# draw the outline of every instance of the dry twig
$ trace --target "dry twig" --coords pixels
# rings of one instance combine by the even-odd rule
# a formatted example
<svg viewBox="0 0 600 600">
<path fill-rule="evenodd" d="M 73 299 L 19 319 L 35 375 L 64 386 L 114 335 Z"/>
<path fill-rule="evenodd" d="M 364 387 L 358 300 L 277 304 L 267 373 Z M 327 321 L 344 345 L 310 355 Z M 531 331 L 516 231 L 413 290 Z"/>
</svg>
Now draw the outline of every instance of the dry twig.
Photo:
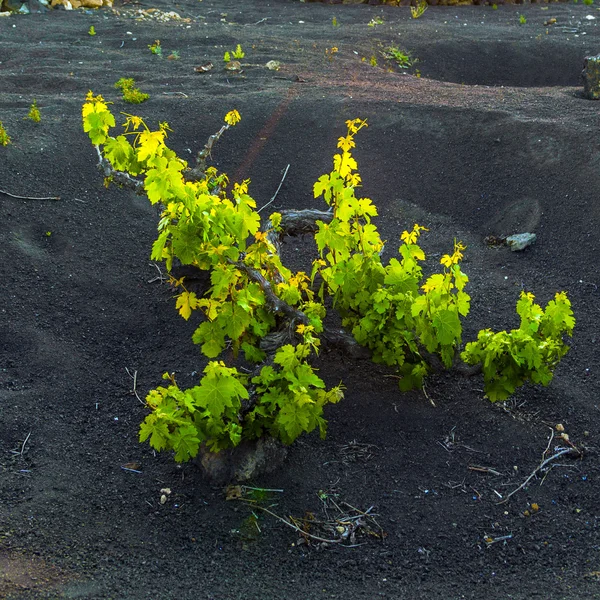
<svg viewBox="0 0 600 600">
<path fill-rule="evenodd" d="M 133 376 L 127 367 L 125 369 L 127 373 L 133 380 L 133 388 L 130 393 L 134 394 L 141 404 L 145 404 L 140 397 L 137 392 L 137 375 L 138 371 L 136 369 L 133 374 Z"/>
<path fill-rule="evenodd" d="M 580 456 L 582 454 L 575 448 L 561 448 L 557 453 L 542 461 L 526 479 L 521 485 L 510 493 L 501 501 L 498 504 L 506 503 L 511 497 L 526 486 L 536 474 L 552 461 L 566 454 L 576 455 Z"/>
<path fill-rule="evenodd" d="M 22 457 L 25 449 L 25 447 L 31 435 L 31 432 L 29 432 L 26 437 L 22 444 L 20 454 Z"/>
<path fill-rule="evenodd" d="M 4 190 L 0 190 L 0 193 L 16 199 L 31 200 L 60 200 L 60 197 L 56 196 L 57 197 L 35 197 L 16 195 L 8 192 Z"/>
<path fill-rule="evenodd" d="M 284 171 L 283 176 L 275 193 L 271 199 L 264 206 L 257 210 L 258 214 L 259 213 L 272 203 L 276 198 L 287 175 L 288 171 L 290 167 L 290 164 L 288 164 Z"/>
</svg>

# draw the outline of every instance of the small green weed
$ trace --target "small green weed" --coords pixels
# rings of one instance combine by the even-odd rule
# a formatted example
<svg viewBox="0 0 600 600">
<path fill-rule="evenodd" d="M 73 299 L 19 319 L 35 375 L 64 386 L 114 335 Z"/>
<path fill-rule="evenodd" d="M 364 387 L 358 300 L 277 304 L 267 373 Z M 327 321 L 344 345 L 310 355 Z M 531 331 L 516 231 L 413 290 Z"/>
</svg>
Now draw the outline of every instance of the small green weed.
<svg viewBox="0 0 600 600">
<path fill-rule="evenodd" d="M 93 25 L 89 27 L 88 34 L 91 36 L 95 36 L 96 34 L 96 32 L 94 27 Z"/>
<path fill-rule="evenodd" d="M 373 28 L 384 23 L 384 22 L 383 18 L 379 17 L 374 17 L 368 24 L 369 27 L 373 27 Z"/>
<path fill-rule="evenodd" d="M 230 52 L 228 51 L 225 52 L 223 61 L 227 63 L 230 62 L 232 58 L 237 60 L 241 60 L 246 56 L 240 44 L 237 44 L 236 49 Z"/>
<path fill-rule="evenodd" d="M 148 45 L 148 47 L 152 54 L 162 57 L 162 49 L 160 40 L 155 40 L 154 44 Z"/>
<path fill-rule="evenodd" d="M 30 107 L 29 113 L 28 114 L 26 118 L 29 119 L 34 122 L 37 123 L 41 121 L 41 114 L 37 105 L 37 101 L 34 99 Z"/>
<path fill-rule="evenodd" d="M 0 122 L 0 145 L 2 146 L 6 146 L 11 143 L 11 140 L 6 131 L 1 121 Z"/>
<path fill-rule="evenodd" d="M 410 7 L 412 19 L 416 19 L 423 15 L 426 10 L 427 10 L 428 6 L 427 0 L 416 0 L 416 6 L 412 6 Z"/>
<path fill-rule="evenodd" d="M 388 47 L 382 51 L 381 54 L 386 59 L 395 61 L 398 66 L 403 69 L 407 69 L 411 67 L 417 59 L 413 59 L 410 52 L 402 50 L 396 47 Z"/>
<path fill-rule="evenodd" d="M 519 18 L 519 23 L 522 25 L 526 24 L 527 20 L 524 15 L 520 15 Z"/>
<path fill-rule="evenodd" d="M 135 87 L 135 82 L 133 78 L 121 78 L 115 83 L 114 88 L 121 89 L 123 98 L 125 102 L 133 104 L 139 104 L 149 99 L 149 94 L 144 93 Z"/>
</svg>

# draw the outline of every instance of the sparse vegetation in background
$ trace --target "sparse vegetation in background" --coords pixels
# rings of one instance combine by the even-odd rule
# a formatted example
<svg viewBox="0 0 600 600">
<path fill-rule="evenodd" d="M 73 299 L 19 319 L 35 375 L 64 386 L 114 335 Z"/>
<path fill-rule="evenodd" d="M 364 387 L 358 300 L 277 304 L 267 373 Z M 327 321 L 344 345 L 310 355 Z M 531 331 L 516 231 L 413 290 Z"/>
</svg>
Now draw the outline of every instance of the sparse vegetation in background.
<svg viewBox="0 0 600 600">
<path fill-rule="evenodd" d="M 162 57 L 163 52 L 160 40 L 157 39 L 153 44 L 149 45 L 148 46 L 152 54 Z"/>
<path fill-rule="evenodd" d="M 338 48 L 334 46 L 335 47 L 327 48 L 325 50 L 325 54 L 327 58 L 328 58 L 330 62 L 333 61 L 334 57 L 338 52 Z"/>
<path fill-rule="evenodd" d="M 0 145 L 2 146 L 6 146 L 11 143 L 11 139 L 9 136 L 2 123 L 2 121 L 0 121 Z"/>
<path fill-rule="evenodd" d="M 133 104 L 139 104 L 149 99 L 149 94 L 141 92 L 135 85 L 135 82 L 133 78 L 121 78 L 116 82 L 114 87 L 121 90 L 124 101 Z"/>
<path fill-rule="evenodd" d="M 37 105 L 37 101 L 34 99 L 30 107 L 30 109 L 26 118 L 38 124 L 41 120 L 41 114 Z"/>
<path fill-rule="evenodd" d="M 368 26 L 373 28 L 384 23 L 384 22 L 383 18 L 379 17 L 373 17 L 370 22 L 369 20 Z"/>
<path fill-rule="evenodd" d="M 245 54 L 240 44 L 237 44 L 236 49 L 230 52 L 226 51 L 224 54 L 224 62 L 229 63 L 232 59 L 239 60 L 244 59 Z"/>
<path fill-rule="evenodd" d="M 381 55 L 385 58 L 389 60 L 393 60 L 396 64 L 396 65 L 402 69 L 407 69 L 411 67 L 416 61 L 409 52 L 399 49 L 398 47 L 390 46 L 381 51 Z"/>
<path fill-rule="evenodd" d="M 412 19 L 416 19 L 422 16 L 427 9 L 428 5 L 427 0 L 416 0 L 416 6 L 410 6 L 411 13 Z"/>
</svg>

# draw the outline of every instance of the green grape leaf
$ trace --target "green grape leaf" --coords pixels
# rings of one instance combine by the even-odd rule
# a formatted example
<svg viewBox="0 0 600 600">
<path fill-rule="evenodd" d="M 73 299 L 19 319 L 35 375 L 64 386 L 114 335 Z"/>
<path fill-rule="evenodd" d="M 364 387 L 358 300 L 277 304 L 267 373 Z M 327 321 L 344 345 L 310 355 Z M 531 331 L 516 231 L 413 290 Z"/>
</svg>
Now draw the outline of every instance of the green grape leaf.
<svg viewBox="0 0 600 600">
<path fill-rule="evenodd" d="M 284 443 L 291 443 L 300 435 L 304 432 L 309 430 L 311 411 L 311 404 L 301 402 L 307 398 L 311 402 L 307 395 L 302 395 L 299 400 L 286 402 L 279 412 L 276 421 L 284 433 L 281 437 Z"/>
<path fill-rule="evenodd" d="M 456 300 L 455 304 L 456 304 L 458 311 L 462 316 L 467 316 L 469 312 L 470 308 L 470 296 L 466 293 L 462 291 L 459 291 L 456 296 Z"/>
<path fill-rule="evenodd" d="M 174 438 L 173 447 L 175 451 L 175 461 L 180 462 L 184 462 L 189 460 L 198 454 L 200 444 L 200 440 L 198 437 L 198 430 L 191 424 L 178 427 Z"/>
<path fill-rule="evenodd" d="M 293 371 L 288 372 L 284 372 L 287 379 L 288 379 L 293 383 L 293 387 L 307 392 L 311 387 L 321 388 L 325 388 L 325 383 L 314 372 L 311 366 L 305 363 L 302 363 L 296 367 Z"/>
<path fill-rule="evenodd" d="M 144 442 L 150 437 L 150 442 L 151 447 L 158 451 L 159 451 L 169 448 L 171 443 L 171 437 L 167 423 L 162 420 L 154 413 L 151 413 L 142 423 L 139 432 L 139 441 Z"/>
<path fill-rule="evenodd" d="M 194 261 L 196 256 L 200 249 L 200 240 L 197 229 L 194 225 L 188 224 L 180 224 L 173 230 L 172 239 L 172 246 L 173 252 L 182 264 L 190 264 Z"/>
<path fill-rule="evenodd" d="M 448 309 L 444 309 L 437 312 L 434 317 L 432 323 L 435 329 L 437 338 L 440 344 L 445 345 L 453 344 L 460 339 L 462 327 L 457 313 Z"/>
<path fill-rule="evenodd" d="M 266 354 L 259 348 L 247 342 L 243 342 L 241 347 L 244 353 L 245 359 L 249 362 L 259 363 L 265 360 Z"/>
<path fill-rule="evenodd" d="M 133 148 L 127 139 L 124 135 L 121 135 L 116 138 L 109 138 L 104 145 L 104 155 L 111 163 L 116 170 L 125 171 L 129 171 L 130 166 L 135 160 L 135 153 Z"/>
<path fill-rule="evenodd" d="M 88 112 L 84 118 L 84 131 L 88 133 L 92 144 L 97 145 L 104 144 L 108 138 L 107 133 L 108 129 L 115 126 L 115 120 L 113 115 L 107 111 L 102 111 L 100 112 Z"/>
<path fill-rule="evenodd" d="M 249 326 L 251 321 L 251 315 L 239 305 L 232 305 L 231 303 L 227 303 L 224 308 L 219 318 L 219 319 L 225 323 L 224 330 L 227 335 L 233 340 L 236 340 L 240 338 Z"/>
<path fill-rule="evenodd" d="M 152 245 L 151 260 L 159 261 L 163 261 L 163 251 L 168 240 L 170 235 L 170 230 L 165 230 L 160 233 L 158 237 Z"/>
<path fill-rule="evenodd" d="M 204 376 L 199 385 L 194 390 L 194 398 L 199 406 L 205 408 L 213 417 L 217 418 L 221 416 L 227 408 L 237 408 L 240 404 L 239 397 L 248 399 L 248 392 L 238 380 L 228 375 L 220 376 L 217 373 Z"/>
<path fill-rule="evenodd" d="M 218 322 L 214 321 L 213 322 L 207 321 L 202 323 L 201 323 L 192 336 L 192 341 L 196 344 L 201 344 L 202 353 L 209 358 L 213 358 L 219 355 L 225 346 L 225 335 Z"/>
<path fill-rule="evenodd" d="M 330 179 L 329 175 L 322 175 L 318 180 L 313 186 L 314 198 L 317 198 L 324 194 L 325 195 L 324 199 L 328 204 L 330 203 L 331 195 Z"/>
<path fill-rule="evenodd" d="M 298 359 L 296 355 L 294 346 L 288 344 L 279 348 L 276 353 L 274 358 L 274 362 L 279 365 L 284 369 L 294 369 L 298 364 Z"/>
</svg>

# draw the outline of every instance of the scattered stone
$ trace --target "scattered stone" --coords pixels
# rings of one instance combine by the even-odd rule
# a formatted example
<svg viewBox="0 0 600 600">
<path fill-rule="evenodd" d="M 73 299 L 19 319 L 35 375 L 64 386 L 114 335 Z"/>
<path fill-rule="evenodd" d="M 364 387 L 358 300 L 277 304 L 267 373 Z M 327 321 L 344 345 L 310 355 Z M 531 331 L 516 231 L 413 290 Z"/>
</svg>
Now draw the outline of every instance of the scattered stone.
<svg viewBox="0 0 600 600">
<path fill-rule="evenodd" d="M 240 73 L 243 71 L 240 62 L 236 60 L 232 60 L 232 61 L 226 63 L 224 67 L 227 71 Z"/>
<path fill-rule="evenodd" d="M 194 68 L 194 72 L 195 71 L 199 73 L 205 73 L 210 71 L 213 67 L 214 66 L 212 62 L 208 61 L 208 62 Z"/>
<path fill-rule="evenodd" d="M 532 233 L 522 233 L 509 236 L 506 239 L 506 244 L 510 247 L 511 251 L 521 251 L 535 242 L 537 238 L 536 234 Z"/>
<path fill-rule="evenodd" d="M 287 455 L 287 448 L 280 442 L 270 437 L 265 437 L 252 442 L 245 441 L 236 447 L 216 453 L 211 452 L 204 445 L 200 450 L 196 462 L 207 478 L 213 482 L 220 485 L 233 481 L 244 482 L 263 474 L 273 472 L 282 465 Z"/>
<path fill-rule="evenodd" d="M 587 99 L 596 100 L 600 99 L 600 55 L 595 56 L 589 56 L 584 59 L 584 67 L 582 75 L 584 86 L 584 95 Z"/>
</svg>

